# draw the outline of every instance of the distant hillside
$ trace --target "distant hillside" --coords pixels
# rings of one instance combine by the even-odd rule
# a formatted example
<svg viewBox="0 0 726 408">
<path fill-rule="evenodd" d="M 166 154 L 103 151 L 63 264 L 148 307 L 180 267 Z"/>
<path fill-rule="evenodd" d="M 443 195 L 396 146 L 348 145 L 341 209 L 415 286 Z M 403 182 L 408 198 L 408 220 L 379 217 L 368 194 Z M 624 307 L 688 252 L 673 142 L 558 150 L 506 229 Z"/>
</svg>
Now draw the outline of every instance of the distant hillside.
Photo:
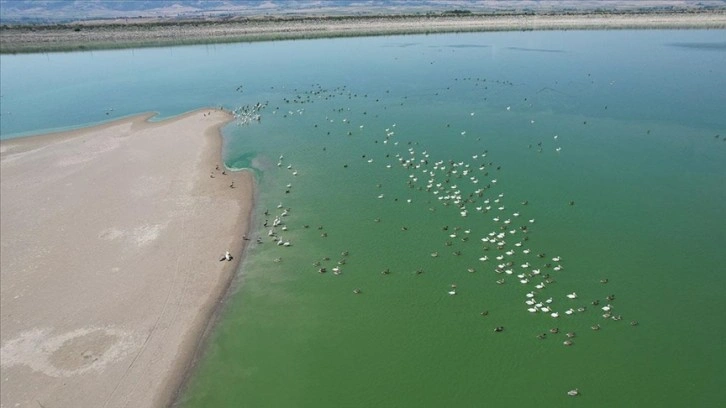
<svg viewBox="0 0 726 408">
<path fill-rule="evenodd" d="M 32 23 L 55 23 L 85 20 L 128 18 L 153 18 L 174 19 L 221 18 L 238 16 L 323 14 L 330 15 L 413 14 L 422 14 L 434 12 L 483 13 L 548 13 L 586 11 L 691 11 L 714 9 L 726 9 L 726 0 L 512 0 L 291 0 L 78 0 L 0 0 L 0 24 Z"/>
</svg>

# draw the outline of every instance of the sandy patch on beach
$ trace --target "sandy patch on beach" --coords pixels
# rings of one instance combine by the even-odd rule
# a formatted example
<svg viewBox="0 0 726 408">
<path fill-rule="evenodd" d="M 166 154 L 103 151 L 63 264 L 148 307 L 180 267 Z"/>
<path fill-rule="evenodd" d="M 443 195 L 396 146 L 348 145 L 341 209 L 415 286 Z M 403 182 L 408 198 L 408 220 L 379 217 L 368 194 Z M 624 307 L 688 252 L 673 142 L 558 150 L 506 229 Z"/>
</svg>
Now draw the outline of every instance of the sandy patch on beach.
<svg viewBox="0 0 726 408">
<path fill-rule="evenodd" d="M 0 144 L 0 346 L 0 406 L 5 407 L 156 407 L 168 404 L 190 364 L 193 353 L 212 314 L 237 267 L 253 201 L 253 178 L 248 172 L 221 174 L 221 139 L 218 128 L 232 118 L 225 112 L 209 108 L 157 123 L 147 123 L 148 114 L 87 129 L 5 141 Z M 219 262 L 226 249 L 237 255 L 234 262 Z"/>
</svg>

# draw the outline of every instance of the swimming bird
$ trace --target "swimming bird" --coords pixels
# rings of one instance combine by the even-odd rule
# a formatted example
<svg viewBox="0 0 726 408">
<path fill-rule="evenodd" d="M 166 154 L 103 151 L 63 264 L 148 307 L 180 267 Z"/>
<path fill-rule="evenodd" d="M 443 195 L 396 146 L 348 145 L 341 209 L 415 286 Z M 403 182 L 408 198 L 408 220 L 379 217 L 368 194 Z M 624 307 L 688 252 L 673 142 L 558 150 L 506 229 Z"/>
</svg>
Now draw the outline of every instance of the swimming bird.
<svg viewBox="0 0 726 408">
<path fill-rule="evenodd" d="M 569 396 L 579 396 L 580 394 L 579 389 L 575 388 L 575 389 L 568 391 L 567 394 Z"/>
<path fill-rule="evenodd" d="M 571 294 L 567 294 L 567 297 L 571 299 L 576 299 L 578 297 L 576 293 L 577 292 L 572 292 Z"/>
</svg>

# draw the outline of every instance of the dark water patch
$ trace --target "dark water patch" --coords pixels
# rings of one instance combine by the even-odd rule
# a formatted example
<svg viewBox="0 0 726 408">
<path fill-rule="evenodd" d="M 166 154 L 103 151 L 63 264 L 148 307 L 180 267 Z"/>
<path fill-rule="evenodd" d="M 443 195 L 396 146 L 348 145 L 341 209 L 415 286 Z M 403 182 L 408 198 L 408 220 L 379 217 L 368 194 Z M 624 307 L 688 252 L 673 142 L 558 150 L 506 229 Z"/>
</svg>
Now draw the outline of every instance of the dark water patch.
<svg viewBox="0 0 726 408">
<path fill-rule="evenodd" d="M 562 53 L 566 52 L 564 50 L 554 49 L 546 49 L 534 48 L 512 47 L 506 47 L 506 49 L 517 51 L 534 52 L 558 53 Z"/>
<path fill-rule="evenodd" d="M 383 45 L 383 47 L 392 48 L 405 48 L 420 45 L 420 43 L 414 42 L 411 42 L 407 43 L 397 43 L 387 44 Z"/>
<path fill-rule="evenodd" d="M 482 44 L 449 44 L 451 45 L 435 46 L 429 46 L 432 48 L 463 48 L 461 49 L 470 48 L 488 48 L 492 47 L 490 45 Z"/>
<path fill-rule="evenodd" d="M 668 43 L 665 45 L 672 47 L 692 49 L 706 50 L 721 51 L 726 51 L 726 42 L 679 42 L 677 43 Z"/>
</svg>

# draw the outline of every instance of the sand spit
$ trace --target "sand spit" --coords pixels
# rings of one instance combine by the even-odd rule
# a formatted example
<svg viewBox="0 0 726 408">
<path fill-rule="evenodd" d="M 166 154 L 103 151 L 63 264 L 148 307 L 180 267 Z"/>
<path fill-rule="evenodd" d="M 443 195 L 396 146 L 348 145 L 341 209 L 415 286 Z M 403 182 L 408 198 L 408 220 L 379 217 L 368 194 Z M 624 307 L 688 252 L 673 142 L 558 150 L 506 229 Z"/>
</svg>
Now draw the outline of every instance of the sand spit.
<svg viewBox="0 0 726 408">
<path fill-rule="evenodd" d="M 214 43 L 357 36 L 489 31 L 603 29 L 662 29 L 685 28 L 718 29 L 726 28 L 726 11 L 714 10 L 683 13 L 619 13 L 468 15 L 432 15 L 428 16 L 412 15 L 349 17 L 312 16 L 308 17 L 249 17 L 230 20 L 194 20 L 188 21 L 166 20 L 138 20 L 82 23 L 45 26 L 8 26 L 0 30 L 0 53 L 59 51 Z"/>
<path fill-rule="evenodd" d="M 253 201 L 253 177 L 248 172 L 222 174 L 220 127 L 232 118 L 228 113 L 207 108 L 157 123 L 146 122 L 151 115 L 142 115 L 82 130 L 3 141 L 0 150 L 0 266 L 1 384 L 0 403 L 1 407 L 154 407 L 167 405 L 181 382 L 207 323 L 236 270 L 240 256 L 229 262 L 220 260 L 227 249 L 234 255 L 241 255 Z"/>
</svg>

